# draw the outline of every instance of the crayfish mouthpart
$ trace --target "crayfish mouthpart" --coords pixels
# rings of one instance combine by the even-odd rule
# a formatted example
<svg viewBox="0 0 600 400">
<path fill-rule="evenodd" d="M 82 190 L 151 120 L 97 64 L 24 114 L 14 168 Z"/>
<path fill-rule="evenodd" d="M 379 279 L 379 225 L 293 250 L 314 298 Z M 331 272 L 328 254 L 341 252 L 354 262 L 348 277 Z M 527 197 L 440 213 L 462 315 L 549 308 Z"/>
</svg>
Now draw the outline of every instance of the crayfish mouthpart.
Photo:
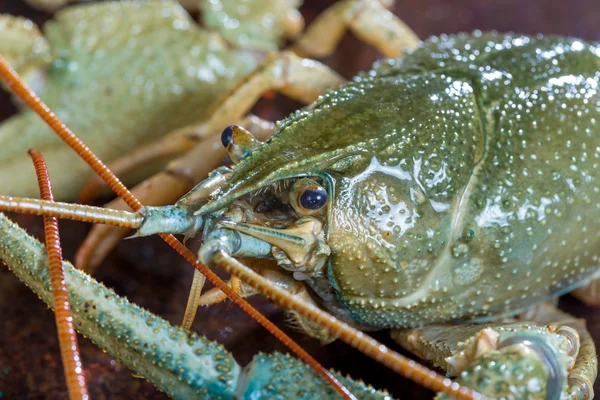
<svg viewBox="0 0 600 400">
<path fill-rule="evenodd" d="M 283 229 L 278 229 L 252 224 L 237 224 L 226 221 L 220 222 L 229 228 L 249 235 L 268 243 L 273 246 L 272 254 L 281 267 L 290 271 L 300 272 L 308 276 L 312 276 L 320 273 L 330 253 L 330 247 L 325 243 L 324 232 L 321 222 L 313 218 L 302 218 L 296 225 Z"/>
</svg>

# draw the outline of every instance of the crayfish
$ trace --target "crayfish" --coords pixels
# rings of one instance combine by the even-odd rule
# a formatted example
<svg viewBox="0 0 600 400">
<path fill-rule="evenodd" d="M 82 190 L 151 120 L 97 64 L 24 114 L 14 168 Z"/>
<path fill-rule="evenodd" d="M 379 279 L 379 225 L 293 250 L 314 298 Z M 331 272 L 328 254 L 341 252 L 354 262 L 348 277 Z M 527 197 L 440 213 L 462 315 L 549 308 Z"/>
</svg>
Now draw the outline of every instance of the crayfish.
<svg viewBox="0 0 600 400">
<path fill-rule="evenodd" d="M 134 237 L 158 234 L 197 269 L 181 329 L 176 328 L 120 298 L 82 272 L 58 261 L 56 252 L 47 251 L 56 271 L 62 264 L 76 329 L 173 397 L 308 398 L 331 396 L 384 398 L 388 395 L 326 370 L 242 299 L 258 292 L 290 311 L 294 322 L 303 332 L 326 343 L 338 338 L 399 373 L 445 395 L 466 398 L 592 398 L 597 366 L 594 345 L 583 323 L 543 302 L 574 289 L 584 301 L 597 304 L 596 283 L 599 238 L 596 172 L 600 151 L 596 132 L 600 111 L 600 48 L 595 44 L 571 38 L 476 32 L 435 37 L 422 42 L 379 1 L 341 1 L 310 26 L 286 52 L 270 52 L 212 102 L 210 112 L 170 127 L 150 122 L 151 128 L 171 134 L 114 162 L 123 171 L 147 161 L 183 153 L 169 169 L 153 178 L 152 190 L 141 191 L 156 205 L 143 205 L 75 135 L 26 86 L 4 60 L 0 72 L 9 85 L 134 211 L 55 202 L 51 190 L 42 190 L 42 200 L 0 195 L 1 210 L 43 215 L 49 227 L 54 216 L 136 230 Z M 258 356 L 244 372 L 221 347 L 187 332 L 198 306 L 224 301 L 225 295 L 251 314 L 313 369 L 279 354 Z M 54 304 L 44 247 L 4 217 L 0 229 L 0 258 L 48 304 Z M 330 52 L 345 26 L 390 57 L 345 83 L 329 67 L 302 56 L 322 56 Z M 309 104 L 273 126 L 247 114 L 257 99 L 272 89 Z M 409 360 L 361 332 L 392 328 L 392 337 L 405 348 L 457 378 L 455 382 Z M 149 4 L 135 2 L 73 8 L 73 15 L 91 10 L 109 15 L 118 10 L 156 10 L 163 19 L 184 11 L 169 1 Z M 192 180 L 216 161 L 207 154 L 217 140 L 234 164 L 217 167 L 172 205 L 154 195 L 179 196 L 185 179 Z M 72 396 L 85 390 L 79 363 L 67 375 Z M 184 91 L 168 104 L 187 114 L 194 96 Z M 172 235 L 203 238 L 197 257 Z M 62 79 L 72 79 L 75 91 L 77 72 L 66 54 L 52 65 L 65 63 Z M 78 36 L 72 40 L 86 50 L 105 51 L 97 42 Z M 32 151 L 40 186 L 47 182 L 40 153 Z M 218 266 L 231 275 L 227 285 L 210 270 Z M 7 193 L 23 186 L 21 178 L 6 184 Z M 44 59 L 44 43 L 34 34 L 38 53 Z M 218 287 L 203 294 L 204 277 Z M 260 34 L 242 30 L 247 44 Z M 184 32 L 198 29 L 174 22 L 173 27 Z M 153 59 L 151 49 L 138 62 Z M 27 76 L 35 77 L 35 70 L 23 69 Z M 116 37 L 112 46 L 127 45 Z M 291 10 L 298 6 L 282 0 Z"/>
</svg>

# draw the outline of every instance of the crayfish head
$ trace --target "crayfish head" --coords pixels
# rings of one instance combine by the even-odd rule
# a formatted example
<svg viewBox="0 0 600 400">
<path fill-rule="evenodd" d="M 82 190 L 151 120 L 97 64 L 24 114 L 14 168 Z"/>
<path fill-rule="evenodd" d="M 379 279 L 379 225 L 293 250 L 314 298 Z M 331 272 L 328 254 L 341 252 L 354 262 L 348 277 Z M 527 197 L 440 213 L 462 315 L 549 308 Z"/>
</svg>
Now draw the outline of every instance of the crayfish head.
<svg viewBox="0 0 600 400">
<path fill-rule="evenodd" d="M 325 263 L 331 253 L 326 243 L 325 228 L 327 224 L 327 213 L 328 195 L 320 179 L 304 177 L 280 180 L 235 199 L 224 208 L 205 216 L 205 248 L 211 246 L 207 243 L 212 241 L 220 246 L 225 242 L 229 243 L 228 250 L 232 255 L 269 258 L 276 260 L 279 266 L 294 273 L 295 278 L 301 280 L 322 274 Z"/>
</svg>

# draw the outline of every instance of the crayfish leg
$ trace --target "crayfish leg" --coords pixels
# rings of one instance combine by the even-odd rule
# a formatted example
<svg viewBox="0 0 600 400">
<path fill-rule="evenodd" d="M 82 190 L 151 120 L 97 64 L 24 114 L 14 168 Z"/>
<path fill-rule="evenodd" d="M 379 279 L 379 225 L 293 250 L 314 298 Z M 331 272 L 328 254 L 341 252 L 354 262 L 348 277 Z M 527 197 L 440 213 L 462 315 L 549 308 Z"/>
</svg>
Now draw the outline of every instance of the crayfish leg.
<svg viewBox="0 0 600 400">
<path fill-rule="evenodd" d="M 197 135 L 206 136 L 223 129 L 234 121 L 240 120 L 265 93 L 274 90 L 283 94 L 304 104 L 309 104 L 327 91 L 337 87 L 344 82 L 343 78 L 327 66 L 319 62 L 302 58 L 289 51 L 284 51 L 274 55 L 222 98 L 220 102 L 216 105 L 209 119 L 194 128 Z"/>
<path fill-rule="evenodd" d="M 468 325 L 438 325 L 417 329 L 392 331 L 392 337 L 409 351 L 443 369 L 451 376 L 457 376 L 457 381 L 492 398 L 557 399 L 566 394 L 568 398 L 586 399 L 593 398 L 593 384 L 597 371 L 597 362 L 594 343 L 582 322 L 548 304 L 533 309 L 519 318 L 487 323 Z"/>
<path fill-rule="evenodd" d="M 270 354 L 260 354 L 254 357 L 252 361 L 243 371 L 239 387 L 240 399 L 293 399 L 297 400 L 330 399 L 338 398 L 332 388 L 320 380 L 316 379 L 314 373 L 302 362 L 286 354 L 274 353 Z M 393 398 L 386 392 L 377 390 L 361 381 L 355 381 L 338 373 L 334 373 L 337 379 L 360 399 L 375 400 L 390 400 Z"/>
<path fill-rule="evenodd" d="M 420 42 L 419 36 L 403 22 L 390 12 L 382 2 L 375 0 L 344 0 L 336 3 L 318 16 L 294 45 L 289 49 L 299 55 L 314 58 L 323 58 L 333 53 L 343 34 L 348 29 L 361 39 L 374 47 L 387 57 L 398 57 L 407 50 L 416 48 Z"/>
</svg>

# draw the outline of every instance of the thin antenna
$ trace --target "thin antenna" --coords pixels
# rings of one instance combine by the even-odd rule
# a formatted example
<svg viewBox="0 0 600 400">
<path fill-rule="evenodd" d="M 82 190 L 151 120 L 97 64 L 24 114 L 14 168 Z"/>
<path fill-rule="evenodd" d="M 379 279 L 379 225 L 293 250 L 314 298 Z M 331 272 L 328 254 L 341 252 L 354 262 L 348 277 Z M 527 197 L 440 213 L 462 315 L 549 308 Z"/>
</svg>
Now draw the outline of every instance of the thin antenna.
<svg viewBox="0 0 600 400">
<path fill-rule="evenodd" d="M 57 218 L 48 216 L 44 216 L 45 235 L 55 317 L 57 327 L 59 343 L 70 400 L 86 400 L 90 398 L 83 373 L 83 367 L 78 345 L 76 333 L 73 326 L 68 292 L 66 287 Z M 53 196 L 51 184 L 45 162 L 41 154 L 35 150 L 28 151 L 34 164 L 41 196 L 44 200 L 53 201 Z"/>
<path fill-rule="evenodd" d="M 54 217 L 60 219 L 68 219 L 81 222 L 111 225 L 124 228 L 136 229 L 140 227 L 144 219 L 142 213 L 134 213 L 122 210 L 118 210 L 77 204 L 57 202 L 44 200 L 8 196 L 0 195 L 0 210 L 25 214 Z"/>
</svg>

